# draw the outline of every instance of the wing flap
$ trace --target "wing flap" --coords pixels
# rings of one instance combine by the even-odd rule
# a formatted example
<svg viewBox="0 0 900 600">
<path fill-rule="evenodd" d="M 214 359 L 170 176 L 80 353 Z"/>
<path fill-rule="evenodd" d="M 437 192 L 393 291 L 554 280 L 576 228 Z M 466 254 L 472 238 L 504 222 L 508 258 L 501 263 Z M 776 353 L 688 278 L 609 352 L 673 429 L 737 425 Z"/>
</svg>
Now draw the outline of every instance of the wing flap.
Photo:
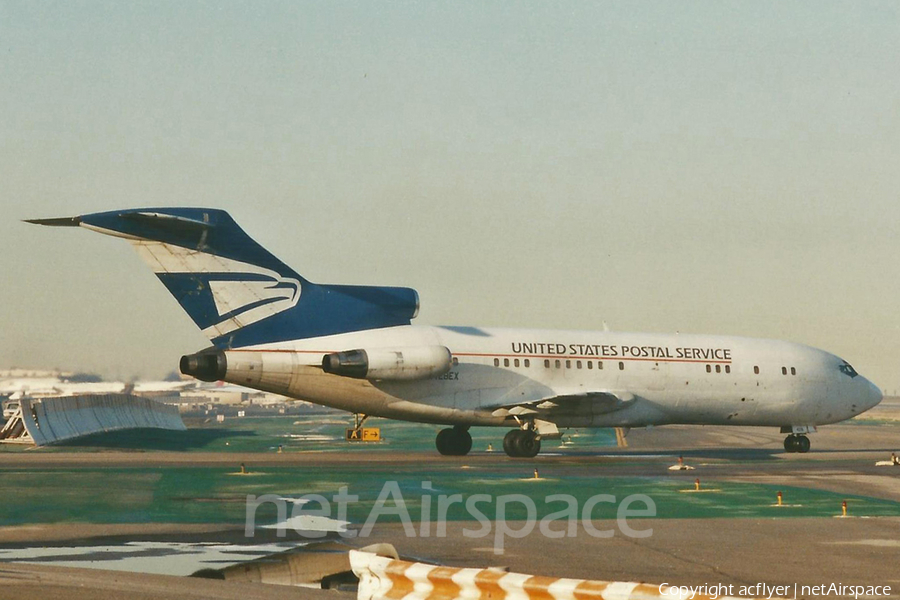
<svg viewBox="0 0 900 600">
<path fill-rule="evenodd" d="M 493 410 L 491 414 L 499 417 L 532 415 L 552 420 L 555 415 L 575 413 L 597 415 L 609 413 L 624 409 L 634 401 L 635 396 L 629 392 L 595 391 L 566 394 L 561 394 L 532 401 L 501 406 Z"/>
</svg>

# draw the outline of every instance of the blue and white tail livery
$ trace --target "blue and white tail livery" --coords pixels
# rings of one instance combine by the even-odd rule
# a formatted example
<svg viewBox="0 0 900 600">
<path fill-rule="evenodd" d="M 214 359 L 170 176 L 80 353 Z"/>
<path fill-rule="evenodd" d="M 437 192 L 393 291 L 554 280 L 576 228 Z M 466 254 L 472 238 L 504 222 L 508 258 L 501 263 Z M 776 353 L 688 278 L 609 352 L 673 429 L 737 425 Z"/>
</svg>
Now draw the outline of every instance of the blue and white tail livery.
<svg viewBox="0 0 900 600">
<path fill-rule="evenodd" d="M 317 285 L 307 281 L 249 237 L 225 211 L 211 209 L 187 208 L 152 208 L 91 214 L 69 219 L 34 220 L 30 222 L 61 226 L 80 226 L 102 233 L 127 239 L 205 335 L 219 348 L 237 348 L 290 339 L 307 338 L 358 330 L 409 324 L 419 308 L 416 291 L 405 288 Z"/>
<path fill-rule="evenodd" d="M 542 439 L 557 437 L 565 427 L 632 427 L 672 424 L 755 425 L 779 427 L 785 434 L 786 452 L 809 451 L 809 434 L 819 425 L 847 420 L 880 403 L 881 391 L 844 360 L 827 352 L 795 343 L 730 336 L 416 326 L 411 324 L 418 311 L 418 294 L 411 288 L 312 284 L 256 243 L 224 211 L 204 208 L 145 208 L 30 221 L 42 225 L 76 226 L 127 239 L 215 347 L 182 357 L 181 371 L 204 380 L 221 380 L 366 415 L 450 425 L 439 433 L 435 444 L 442 454 L 463 455 L 471 450 L 470 426 L 511 427 L 502 444 L 511 457 L 532 457 L 539 451 Z"/>
</svg>

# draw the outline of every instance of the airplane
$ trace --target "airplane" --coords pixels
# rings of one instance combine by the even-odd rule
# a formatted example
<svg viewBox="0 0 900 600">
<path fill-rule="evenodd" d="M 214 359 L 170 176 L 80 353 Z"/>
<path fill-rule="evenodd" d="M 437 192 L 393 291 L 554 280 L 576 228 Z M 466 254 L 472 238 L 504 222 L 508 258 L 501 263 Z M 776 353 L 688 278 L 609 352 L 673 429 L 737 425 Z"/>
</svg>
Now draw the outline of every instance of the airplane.
<svg viewBox="0 0 900 600">
<path fill-rule="evenodd" d="M 443 425 L 434 442 L 441 455 L 465 456 L 472 448 L 470 426 L 508 427 L 502 446 L 509 457 L 535 457 L 543 439 L 559 438 L 561 428 L 629 428 L 676 424 L 780 427 L 786 452 L 807 452 L 817 426 L 847 420 L 879 404 L 883 393 L 846 361 L 830 353 L 797 343 L 731 336 L 484 328 L 472 326 L 418 326 L 411 323 L 419 311 L 419 294 L 411 288 L 320 284 L 308 281 L 249 237 L 225 211 L 206 208 L 143 208 L 28 221 L 39 225 L 80 227 L 128 240 L 211 343 L 212 347 L 180 357 L 181 372 L 203 381 L 223 381 L 343 410 L 365 417 L 371 416 Z"/>
<path fill-rule="evenodd" d="M 56 397 L 95 394 L 104 394 L 131 393 L 139 395 L 161 395 L 167 393 L 177 393 L 186 392 L 197 388 L 197 381 L 185 381 L 172 382 L 162 381 L 138 382 L 128 383 L 119 381 L 73 382 L 58 378 L 32 378 L 0 379 L 0 398 L 15 400 L 26 398 Z"/>
</svg>

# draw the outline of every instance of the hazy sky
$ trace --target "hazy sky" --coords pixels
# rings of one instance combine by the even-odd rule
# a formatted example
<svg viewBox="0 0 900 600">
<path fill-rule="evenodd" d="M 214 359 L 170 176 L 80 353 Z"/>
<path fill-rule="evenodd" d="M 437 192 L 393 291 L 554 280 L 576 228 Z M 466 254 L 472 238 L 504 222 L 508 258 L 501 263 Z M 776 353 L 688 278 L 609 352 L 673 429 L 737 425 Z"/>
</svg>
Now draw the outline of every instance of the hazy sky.
<svg viewBox="0 0 900 600">
<path fill-rule="evenodd" d="M 0 266 L 0 365 L 94 370 L 106 376 L 160 376 L 176 368 L 178 357 L 208 344 L 126 243 L 82 230 L 38 229 L 19 220 L 154 205 L 224 207 L 254 237 L 306 277 L 316 282 L 405 285 L 418 289 L 423 304 L 417 323 L 591 329 L 717 333 L 788 339 L 835 351 L 887 390 L 900 389 L 900 25 L 897 2 L 524 2 L 470 3 L 213 2 L 0 2 Z"/>
</svg>

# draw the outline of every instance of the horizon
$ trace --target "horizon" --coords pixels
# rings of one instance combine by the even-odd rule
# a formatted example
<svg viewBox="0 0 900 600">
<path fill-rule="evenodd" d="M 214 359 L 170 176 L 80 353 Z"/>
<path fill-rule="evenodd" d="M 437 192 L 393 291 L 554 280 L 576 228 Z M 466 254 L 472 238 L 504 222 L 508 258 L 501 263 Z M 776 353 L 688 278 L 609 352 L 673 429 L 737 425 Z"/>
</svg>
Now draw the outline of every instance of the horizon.
<svg viewBox="0 0 900 600">
<path fill-rule="evenodd" d="M 87 371 L 109 378 L 159 378 L 177 369 L 178 358 L 210 345 L 125 243 L 80 231 L 38 228 L 19 221 L 145 206 L 209 206 L 225 209 L 258 242 L 312 282 L 412 286 L 422 297 L 418 323 L 577 330 L 705 333 L 789 340 L 834 352 L 886 391 L 900 389 L 900 314 L 893 305 L 900 292 L 896 242 L 900 237 L 900 90 L 898 8 L 893 3 L 629 4 L 520 3 L 515 11 L 499 5 L 373 5 L 344 2 L 276 2 L 255 6 L 12 3 L 0 0 L 1 71 L 0 172 L 4 182 L 0 239 L 4 239 L 0 366 Z"/>
</svg>

